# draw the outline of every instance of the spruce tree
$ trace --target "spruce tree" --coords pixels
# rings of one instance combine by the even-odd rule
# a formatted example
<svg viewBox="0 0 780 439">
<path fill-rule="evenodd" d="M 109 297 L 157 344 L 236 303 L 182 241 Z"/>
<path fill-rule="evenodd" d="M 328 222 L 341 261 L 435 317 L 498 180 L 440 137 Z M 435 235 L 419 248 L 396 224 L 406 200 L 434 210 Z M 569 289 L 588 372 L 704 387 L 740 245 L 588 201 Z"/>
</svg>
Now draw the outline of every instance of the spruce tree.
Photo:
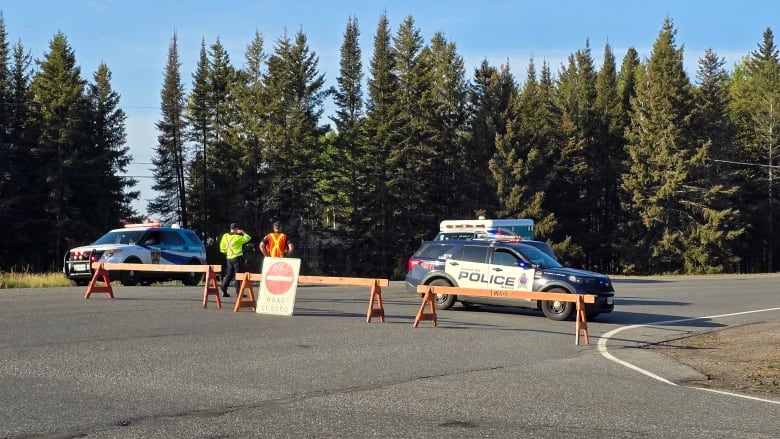
<svg viewBox="0 0 780 439">
<path fill-rule="evenodd" d="M 373 168 L 369 170 L 364 193 L 357 208 L 356 217 L 362 221 L 355 233 L 361 238 L 357 246 L 362 249 L 360 259 L 366 263 L 361 265 L 358 275 L 389 276 L 396 255 L 392 241 L 391 219 L 392 211 L 388 182 L 395 170 L 391 168 L 388 160 L 392 147 L 400 138 L 400 127 L 402 123 L 399 114 L 399 104 L 395 97 L 400 84 L 395 72 L 396 56 L 392 46 L 390 29 L 386 13 L 380 16 L 374 36 L 373 52 L 369 67 L 370 76 L 367 81 L 368 90 L 366 127 L 367 135 L 366 163 L 373 163 Z"/>
<path fill-rule="evenodd" d="M 132 218 L 136 215 L 131 206 L 132 201 L 139 197 L 140 192 L 131 190 L 138 180 L 122 176 L 132 160 L 126 141 L 125 123 L 127 115 L 119 108 L 120 96 L 112 89 L 111 82 L 112 75 L 107 65 L 101 63 L 93 77 L 93 83 L 89 84 L 88 97 L 92 111 L 92 122 L 95 151 L 98 160 L 95 165 L 100 174 L 101 181 L 97 182 L 93 195 L 98 194 L 105 208 L 95 209 L 91 215 L 95 227 L 101 231 L 116 227 L 121 220 Z M 88 198 L 85 202 L 90 203 Z"/>
<path fill-rule="evenodd" d="M 714 245 L 723 245 L 736 236 L 731 232 L 734 212 L 719 206 L 724 189 L 721 185 L 712 185 L 702 177 L 709 158 L 709 144 L 699 142 L 700 134 L 693 123 L 693 90 L 683 66 L 683 50 L 676 47 L 674 28 L 671 19 L 667 18 L 653 47 L 653 51 L 645 70 L 639 78 L 636 96 L 632 101 L 633 110 L 627 148 L 630 158 L 630 171 L 624 175 L 623 182 L 628 209 L 635 214 L 633 225 L 638 234 L 628 237 L 631 243 L 625 242 L 626 257 L 632 256 L 633 268 L 640 272 L 710 272 L 722 270 L 724 261 L 706 259 L 707 249 Z"/>
<path fill-rule="evenodd" d="M 158 195 L 147 203 L 147 211 L 151 214 L 159 214 L 159 220 L 167 223 L 176 222 L 184 227 L 188 227 L 186 183 L 185 178 L 185 138 L 186 122 L 183 115 L 185 99 L 183 86 L 181 82 L 177 34 L 174 33 L 169 47 L 164 79 L 161 95 L 161 107 L 162 119 L 155 124 L 159 132 L 157 144 L 154 148 L 154 154 L 152 158 L 154 182 L 152 189 L 156 191 Z"/>
<path fill-rule="evenodd" d="M 746 241 L 750 243 L 747 264 L 747 271 L 776 271 L 777 263 L 774 256 L 780 245 L 780 240 L 774 239 L 774 232 L 779 226 L 776 214 L 777 171 L 779 152 L 777 146 L 780 142 L 780 61 L 772 30 L 767 27 L 757 50 L 751 52 L 735 69 L 731 93 L 730 111 L 736 128 L 736 141 L 744 168 L 741 171 L 744 187 L 742 200 L 747 218 L 746 223 L 751 225 Z"/>
<path fill-rule="evenodd" d="M 325 78 L 318 70 L 318 56 L 310 50 L 305 34 L 300 30 L 292 40 L 286 33 L 277 41 L 274 52 L 269 58 L 265 82 L 269 92 L 268 108 L 270 117 L 267 135 L 267 163 L 270 180 L 264 207 L 265 214 L 270 218 L 282 222 L 284 230 L 298 243 L 297 248 L 302 256 L 308 253 L 310 246 L 307 240 L 313 228 L 313 222 L 322 206 L 321 198 L 316 189 L 316 170 L 320 165 L 318 160 L 322 152 L 320 136 L 326 133 L 328 128 L 319 126 L 323 102 L 329 92 L 324 86 Z"/>
<path fill-rule="evenodd" d="M 210 228 L 210 211 L 209 194 L 213 188 L 210 186 L 208 152 L 211 138 L 212 108 L 210 104 L 210 86 L 208 80 L 210 68 L 205 40 L 202 40 L 196 69 L 192 76 L 192 90 L 187 98 L 184 112 L 187 122 L 186 139 L 192 143 L 194 154 L 189 164 L 189 175 L 188 194 L 189 211 L 192 215 L 192 227 L 200 232 L 205 239 L 206 235 L 215 237 L 219 234 L 209 234 Z"/>
<path fill-rule="evenodd" d="M 34 162 L 34 182 L 36 189 L 36 200 L 28 200 L 41 209 L 29 224 L 31 233 L 47 245 L 34 246 L 40 251 L 26 262 L 39 267 L 60 267 L 63 253 L 70 245 L 69 238 L 80 236 L 84 230 L 89 230 L 89 215 L 94 205 L 78 204 L 73 196 L 91 191 L 99 184 L 94 168 L 89 107 L 85 95 L 85 82 L 81 77 L 74 53 L 64 34 L 60 32 L 53 37 L 43 59 L 37 61 L 39 70 L 33 78 L 30 87 L 33 116 L 37 122 L 35 145 L 31 151 Z"/>
<path fill-rule="evenodd" d="M 321 190 L 326 207 L 325 212 L 324 224 L 332 223 L 332 234 L 339 239 L 333 239 L 334 245 L 323 251 L 338 253 L 345 256 L 341 258 L 323 258 L 323 262 L 330 261 L 330 271 L 354 274 L 359 261 L 355 257 L 359 255 L 358 238 L 357 232 L 361 225 L 357 207 L 368 183 L 367 178 L 368 174 L 373 171 L 373 163 L 365 163 L 366 153 L 365 118 L 362 87 L 363 75 L 361 58 L 362 54 L 358 40 L 360 33 L 356 17 L 350 17 L 346 26 L 340 51 L 340 67 L 336 87 L 333 94 L 336 111 L 332 119 L 335 124 L 337 132 L 333 147 L 326 150 L 326 157 L 323 161 L 326 167 Z M 343 226 L 337 229 L 337 223 Z"/>
</svg>

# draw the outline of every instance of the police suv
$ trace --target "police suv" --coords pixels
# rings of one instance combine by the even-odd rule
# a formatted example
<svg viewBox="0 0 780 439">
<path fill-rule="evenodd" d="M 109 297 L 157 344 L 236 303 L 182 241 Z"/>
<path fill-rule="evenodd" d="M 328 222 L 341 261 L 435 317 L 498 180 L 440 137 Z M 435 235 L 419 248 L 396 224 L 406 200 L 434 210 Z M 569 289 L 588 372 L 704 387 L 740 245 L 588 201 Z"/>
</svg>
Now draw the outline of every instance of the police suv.
<svg viewBox="0 0 780 439">
<path fill-rule="evenodd" d="M 586 304 L 586 314 L 589 319 L 612 311 L 614 307 L 614 289 L 609 276 L 588 271 L 564 267 L 552 257 L 535 247 L 519 242 L 510 242 L 475 240 L 426 241 L 408 261 L 408 271 L 405 281 L 407 291 L 417 294 L 417 285 L 448 286 L 468 288 L 583 294 L 593 294 L 597 296 L 596 304 Z M 464 306 L 481 305 L 500 305 L 540 309 L 551 320 L 564 320 L 574 316 L 576 305 L 570 302 L 532 300 L 491 297 L 445 295 L 437 294 L 434 302 L 437 309 L 449 309 L 459 300 Z"/>
<path fill-rule="evenodd" d="M 71 249 L 65 255 L 63 268 L 65 276 L 75 285 L 86 285 L 93 276 L 94 271 L 91 267 L 91 262 L 118 263 L 128 263 L 188 265 L 206 265 L 206 250 L 204 244 L 193 230 L 180 228 L 176 225 L 165 227 L 158 223 L 146 223 L 144 224 L 129 224 L 122 228 L 111 230 L 91 244 Z M 155 281 L 180 280 L 186 285 L 198 285 L 204 273 L 200 269 L 193 272 L 169 272 L 118 270 L 108 272 L 110 281 L 119 280 L 123 285 L 130 286 L 139 284 L 149 285 Z"/>
</svg>

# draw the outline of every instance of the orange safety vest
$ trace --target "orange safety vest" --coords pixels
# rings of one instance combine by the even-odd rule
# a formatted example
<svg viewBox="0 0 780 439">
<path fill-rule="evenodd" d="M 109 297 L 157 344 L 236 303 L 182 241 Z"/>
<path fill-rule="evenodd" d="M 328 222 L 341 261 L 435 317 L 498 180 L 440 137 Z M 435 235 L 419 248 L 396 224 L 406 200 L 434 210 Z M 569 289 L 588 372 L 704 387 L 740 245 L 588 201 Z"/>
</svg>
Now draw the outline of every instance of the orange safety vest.
<svg viewBox="0 0 780 439">
<path fill-rule="evenodd" d="M 269 233 L 267 236 L 268 240 L 269 256 L 274 257 L 284 257 L 287 249 L 287 238 L 286 234 L 282 233 Z"/>
</svg>

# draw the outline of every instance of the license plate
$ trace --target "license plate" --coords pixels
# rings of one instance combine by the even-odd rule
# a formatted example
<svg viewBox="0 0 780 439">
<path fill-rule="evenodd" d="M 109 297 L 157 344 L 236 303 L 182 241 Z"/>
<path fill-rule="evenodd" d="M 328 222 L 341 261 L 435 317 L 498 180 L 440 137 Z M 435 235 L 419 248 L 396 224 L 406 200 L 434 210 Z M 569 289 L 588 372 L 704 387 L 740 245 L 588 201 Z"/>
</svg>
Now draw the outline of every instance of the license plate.
<svg viewBox="0 0 780 439">
<path fill-rule="evenodd" d="M 76 264 L 73 264 L 72 269 L 72 271 L 84 272 L 89 271 L 89 265 L 86 263 L 80 263 Z"/>
<path fill-rule="evenodd" d="M 609 305 L 613 305 L 614 303 L 614 297 L 608 297 L 606 301 L 607 304 Z"/>
</svg>

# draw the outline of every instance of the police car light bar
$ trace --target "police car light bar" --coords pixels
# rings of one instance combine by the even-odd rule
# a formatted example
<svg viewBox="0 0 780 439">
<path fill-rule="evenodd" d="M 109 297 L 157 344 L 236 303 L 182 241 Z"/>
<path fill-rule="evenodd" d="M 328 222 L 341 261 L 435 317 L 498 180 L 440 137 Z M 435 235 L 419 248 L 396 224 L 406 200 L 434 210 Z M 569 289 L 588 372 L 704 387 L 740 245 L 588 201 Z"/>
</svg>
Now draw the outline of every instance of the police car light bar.
<svg viewBox="0 0 780 439">
<path fill-rule="evenodd" d="M 157 222 L 153 222 L 149 223 L 143 223 L 125 224 L 124 227 L 127 228 L 137 228 L 142 227 L 146 228 L 153 227 L 161 227 L 161 223 Z"/>
</svg>

